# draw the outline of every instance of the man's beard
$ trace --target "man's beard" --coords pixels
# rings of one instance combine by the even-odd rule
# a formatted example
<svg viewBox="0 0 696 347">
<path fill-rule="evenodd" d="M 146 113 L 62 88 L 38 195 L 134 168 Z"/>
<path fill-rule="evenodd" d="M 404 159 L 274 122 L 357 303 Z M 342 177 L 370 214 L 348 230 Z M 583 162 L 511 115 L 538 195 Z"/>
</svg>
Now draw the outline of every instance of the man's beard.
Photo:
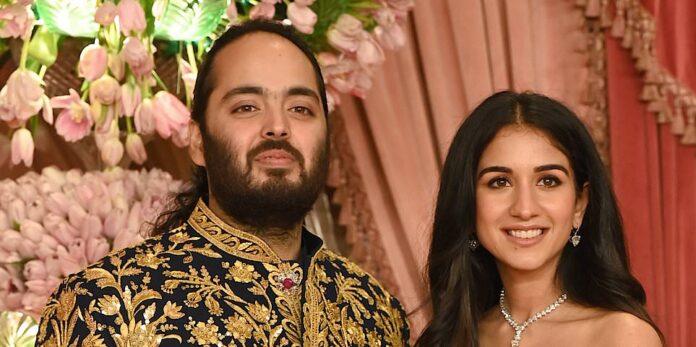
<svg viewBox="0 0 696 347">
<path fill-rule="evenodd" d="M 328 140 L 317 148 L 314 160 L 308 171 L 305 167 L 305 159 L 299 151 L 284 140 L 280 141 L 266 140 L 247 153 L 246 168 L 241 167 L 237 152 L 209 134 L 204 134 L 204 152 L 210 192 L 215 198 L 220 208 L 228 215 L 243 225 L 262 231 L 266 229 L 277 229 L 286 230 L 298 225 L 310 210 L 325 184 L 328 170 Z M 255 182 L 252 176 L 254 158 L 261 152 L 272 149 L 281 149 L 293 156 L 300 168 L 299 181 L 293 182 L 288 179 L 289 169 L 265 169 L 267 177 L 264 182 Z"/>
</svg>

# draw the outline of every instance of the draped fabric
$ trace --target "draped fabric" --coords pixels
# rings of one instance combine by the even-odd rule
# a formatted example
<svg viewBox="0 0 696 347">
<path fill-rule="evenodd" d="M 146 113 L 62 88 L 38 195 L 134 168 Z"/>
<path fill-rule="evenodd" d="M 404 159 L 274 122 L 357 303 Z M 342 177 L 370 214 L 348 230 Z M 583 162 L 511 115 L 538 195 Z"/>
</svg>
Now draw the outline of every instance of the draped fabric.
<svg viewBox="0 0 696 347">
<path fill-rule="evenodd" d="M 696 313 L 696 279 L 692 276 L 696 251 L 696 196 L 696 147 L 682 144 L 683 136 L 674 133 L 674 122 L 659 124 L 660 117 L 649 110 L 650 101 L 643 102 L 638 99 L 644 89 L 646 75 L 636 68 L 630 52 L 621 45 L 622 40 L 608 36 L 608 90 L 609 94 L 611 155 L 614 184 L 624 219 L 633 269 L 647 291 L 649 308 L 664 331 L 669 346 L 691 346 L 696 344 L 696 332 L 690 322 Z M 696 32 L 696 3 L 687 1 L 654 1 L 643 1 L 642 5 L 655 21 L 655 51 L 658 63 L 683 86 L 696 91 L 696 70 L 693 63 L 696 58 L 696 47 L 692 42 Z"/>
</svg>

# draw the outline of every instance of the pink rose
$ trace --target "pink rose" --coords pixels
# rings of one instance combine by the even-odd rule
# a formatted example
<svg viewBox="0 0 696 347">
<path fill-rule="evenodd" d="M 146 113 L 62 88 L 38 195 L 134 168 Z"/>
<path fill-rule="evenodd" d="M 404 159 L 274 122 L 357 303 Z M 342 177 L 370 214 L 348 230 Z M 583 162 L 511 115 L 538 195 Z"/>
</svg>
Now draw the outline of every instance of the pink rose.
<svg viewBox="0 0 696 347">
<path fill-rule="evenodd" d="M 5 38 L 13 37 L 14 38 L 28 39 L 32 29 L 34 20 L 34 15 L 29 6 L 26 6 L 19 3 L 0 8 L 0 21 L 5 22 L 0 29 L 0 37 Z"/>
<path fill-rule="evenodd" d="M 295 28 L 300 32 L 307 34 L 312 34 L 314 30 L 314 26 L 317 21 L 317 16 L 309 7 L 301 5 L 296 1 L 287 5 L 287 16 L 290 20 Z"/>
<path fill-rule="evenodd" d="M 93 81 L 102 76 L 106 70 L 107 66 L 107 49 L 97 44 L 90 44 L 83 49 L 80 55 L 78 66 L 78 72 L 79 76 L 83 77 L 89 81 Z"/>
<path fill-rule="evenodd" d="M 129 37 L 124 41 L 124 45 L 121 52 L 123 58 L 128 64 L 135 75 L 139 77 L 143 77 L 150 74 L 154 67 L 154 62 L 152 54 L 148 52 L 147 48 L 143 44 L 140 40 L 134 37 Z"/>
<path fill-rule="evenodd" d="M 133 31 L 137 32 L 141 32 L 145 30 L 146 26 L 145 13 L 139 1 L 135 0 L 121 0 L 118 5 L 118 11 L 120 28 L 122 33 L 127 36 Z"/>
<path fill-rule="evenodd" d="M 120 101 L 120 97 L 121 89 L 119 83 L 112 77 L 107 75 L 106 74 L 92 83 L 90 87 L 90 101 L 92 104 L 97 103 L 104 105 L 113 105 L 116 101 Z"/>
<path fill-rule="evenodd" d="M 57 133 L 63 137 L 67 142 L 74 142 L 80 140 L 89 133 L 94 122 L 90 109 L 90 105 L 80 99 L 80 97 L 74 89 L 70 89 L 70 95 L 51 98 L 51 103 L 54 108 L 64 108 L 59 114 L 55 125 Z"/>
<path fill-rule="evenodd" d="M 145 162 L 147 158 L 147 154 L 144 145 L 140 136 L 134 133 L 127 134 L 126 143 L 126 151 L 131 159 L 137 163 L 137 164 L 141 165 Z"/>
<path fill-rule="evenodd" d="M 106 1 L 99 6 L 96 11 L 95 16 L 95 22 L 105 27 L 110 26 L 113 22 L 116 15 L 118 15 L 118 10 L 115 4 L 110 1 Z"/>
<path fill-rule="evenodd" d="M 25 128 L 20 128 L 13 133 L 11 144 L 12 161 L 13 165 L 17 165 L 22 162 L 28 167 L 32 166 L 33 161 L 34 143 L 31 132 Z"/>
<path fill-rule="evenodd" d="M 190 118 L 190 112 L 186 106 L 175 96 L 168 92 L 164 91 L 158 91 L 153 98 L 153 113 L 155 121 L 155 126 L 158 133 L 161 137 L 167 139 L 174 133 L 178 132 L 182 127 L 188 125 Z"/>
</svg>

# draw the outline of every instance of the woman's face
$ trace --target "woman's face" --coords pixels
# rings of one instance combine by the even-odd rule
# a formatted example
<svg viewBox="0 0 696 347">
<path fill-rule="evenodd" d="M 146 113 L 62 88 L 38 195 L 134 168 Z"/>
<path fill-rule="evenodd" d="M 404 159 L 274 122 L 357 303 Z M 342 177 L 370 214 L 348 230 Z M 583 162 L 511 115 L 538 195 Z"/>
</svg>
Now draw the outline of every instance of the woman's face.
<svg viewBox="0 0 696 347">
<path fill-rule="evenodd" d="M 555 271 L 562 251 L 568 241 L 572 228 L 580 225 L 587 202 L 587 187 L 578 196 L 574 183 L 574 174 L 568 159 L 562 151 L 555 147 L 544 133 L 532 128 L 521 126 L 508 126 L 501 129 L 483 152 L 477 170 L 476 201 L 477 215 L 476 224 L 477 236 L 481 244 L 495 257 L 500 271 L 532 271 L 544 268 Z"/>
</svg>

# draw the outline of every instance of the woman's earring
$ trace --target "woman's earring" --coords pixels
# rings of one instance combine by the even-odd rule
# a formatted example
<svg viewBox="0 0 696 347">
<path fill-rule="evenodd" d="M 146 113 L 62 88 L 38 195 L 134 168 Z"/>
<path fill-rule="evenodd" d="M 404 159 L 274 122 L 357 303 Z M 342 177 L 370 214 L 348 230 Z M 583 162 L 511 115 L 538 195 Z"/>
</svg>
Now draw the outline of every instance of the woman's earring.
<svg viewBox="0 0 696 347">
<path fill-rule="evenodd" d="M 575 247 L 577 247 L 580 242 L 581 237 L 582 236 L 578 235 L 578 228 L 573 227 L 571 232 L 572 234 L 571 238 L 570 239 L 571 244 Z"/>
<path fill-rule="evenodd" d="M 472 252 L 477 250 L 476 249 L 478 248 L 479 244 L 478 240 L 474 238 L 474 239 L 469 240 L 469 247 Z"/>
</svg>

